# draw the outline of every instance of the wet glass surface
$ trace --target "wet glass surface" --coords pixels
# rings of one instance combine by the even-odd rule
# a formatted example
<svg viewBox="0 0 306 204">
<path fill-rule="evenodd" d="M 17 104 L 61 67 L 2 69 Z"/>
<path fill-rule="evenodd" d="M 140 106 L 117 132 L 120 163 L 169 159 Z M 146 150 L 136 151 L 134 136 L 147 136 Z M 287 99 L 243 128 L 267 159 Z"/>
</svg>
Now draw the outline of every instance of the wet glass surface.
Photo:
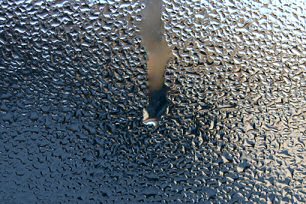
<svg viewBox="0 0 306 204">
<path fill-rule="evenodd" d="M 145 2 L 139 1 L 8 1 L 0 1 L 0 198 L 5 203 L 106 203 L 110 202 L 121 203 L 155 202 L 226 203 L 242 202 L 257 203 L 306 203 L 305 149 L 306 137 L 306 86 L 305 1 L 225 1 L 189 1 L 165 0 L 162 16 L 165 28 L 165 37 L 175 56 L 168 66 L 165 75 L 166 85 L 170 87 L 169 98 L 172 105 L 157 129 L 142 125 L 142 109 L 147 106 L 147 76 L 146 53 L 139 34 L 139 25 Z"/>
</svg>

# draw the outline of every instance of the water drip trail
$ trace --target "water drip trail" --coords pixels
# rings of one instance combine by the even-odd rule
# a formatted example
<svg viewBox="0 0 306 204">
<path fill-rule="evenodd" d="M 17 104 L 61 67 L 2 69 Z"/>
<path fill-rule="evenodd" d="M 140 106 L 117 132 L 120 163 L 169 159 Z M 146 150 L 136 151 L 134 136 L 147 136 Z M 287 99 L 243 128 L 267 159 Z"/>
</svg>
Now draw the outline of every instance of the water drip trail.
<svg viewBox="0 0 306 204">
<path fill-rule="evenodd" d="M 145 7 L 143 11 L 143 19 L 140 28 L 140 33 L 142 37 L 142 42 L 147 51 L 148 57 L 147 65 L 148 73 L 149 95 L 150 95 L 149 102 L 149 106 L 144 112 L 144 123 L 156 125 L 157 121 L 160 117 L 165 111 L 168 104 L 167 97 L 167 89 L 164 84 L 164 77 L 165 69 L 172 55 L 171 49 L 169 48 L 167 43 L 163 35 L 164 30 L 163 23 L 161 19 L 162 11 L 162 0 L 145 0 Z"/>
<path fill-rule="evenodd" d="M 141 26 L 141 33 L 143 45 L 144 45 L 148 54 L 148 63 L 147 61 L 148 70 L 149 88 L 151 92 L 154 91 L 159 90 L 162 88 L 164 81 L 164 73 L 168 62 L 171 57 L 171 50 L 168 46 L 166 41 L 163 36 L 164 29 L 163 28 L 163 23 L 161 19 L 162 11 L 162 0 L 146 0 L 146 6 L 143 12 L 143 20 Z"/>
</svg>

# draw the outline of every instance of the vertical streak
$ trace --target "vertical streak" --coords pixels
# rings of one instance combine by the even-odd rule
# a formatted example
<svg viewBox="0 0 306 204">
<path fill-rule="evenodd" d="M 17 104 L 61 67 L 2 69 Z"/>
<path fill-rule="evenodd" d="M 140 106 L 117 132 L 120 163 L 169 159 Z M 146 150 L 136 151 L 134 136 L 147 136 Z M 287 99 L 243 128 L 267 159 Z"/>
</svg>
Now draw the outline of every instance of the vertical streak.
<svg viewBox="0 0 306 204">
<path fill-rule="evenodd" d="M 166 41 L 163 36 L 163 23 L 161 19 L 162 11 L 162 0 L 145 0 L 145 8 L 143 11 L 143 19 L 140 28 L 143 44 L 146 49 L 148 56 L 147 66 L 148 68 L 148 72 L 149 88 L 150 92 L 156 91 L 161 89 L 164 83 L 164 75 L 165 69 L 170 58 L 172 53 L 168 46 Z"/>
</svg>

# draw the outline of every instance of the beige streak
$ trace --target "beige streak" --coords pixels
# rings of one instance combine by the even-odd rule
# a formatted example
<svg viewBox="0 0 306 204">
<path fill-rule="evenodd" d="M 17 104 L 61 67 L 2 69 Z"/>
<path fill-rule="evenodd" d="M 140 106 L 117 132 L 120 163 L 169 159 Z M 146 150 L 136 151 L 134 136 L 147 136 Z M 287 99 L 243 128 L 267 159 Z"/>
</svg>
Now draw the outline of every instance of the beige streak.
<svg viewBox="0 0 306 204">
<path fill-rule="evenodd" d="M 172 53 L 165 40 L 163 36 L 163 23 L 161 19 L 162 0 L 146 0 L 146 6 L 143 12 L 143 18 L 140 29 L 141 30 L 142 42 L 147 51 L 148 57 L 147 65 L 148 71 L 149 89 L 151 92 L 159 89 L 163 86 L 164 82 L 164 75 L 167 64 L 172 55 Z"/>
</svg>

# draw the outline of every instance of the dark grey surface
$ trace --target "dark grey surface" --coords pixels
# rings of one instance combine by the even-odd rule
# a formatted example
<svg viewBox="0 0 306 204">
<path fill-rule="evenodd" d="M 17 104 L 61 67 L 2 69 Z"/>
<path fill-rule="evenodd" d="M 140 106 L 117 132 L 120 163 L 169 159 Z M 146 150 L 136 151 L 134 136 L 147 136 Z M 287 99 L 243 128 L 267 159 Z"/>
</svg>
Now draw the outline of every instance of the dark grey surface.
<svg viewBox="0 0 306 204">
<path fill-rule="evenodd" d="M 305 1 L 293 1 L 274 4 L 264 1 L 255 2 L 225 3 L 214 2 L 191 3 L 183 1 L 165 1 L 164 19 L 167 39 L 177 57 L 171 63 L 166 74 L 167 85 L 172 89 L 169 97 L 172 102 L 169 114 L 165 116 L 157 130 L 142 125 L 142 108 L 147 105 L 147 90 L 145 53 L 135 28 L 141 17 L 141 2 L 124 3 L 111 1 L 107 3 L 63 1 L 1 1 L 0 8 L 0 191 L 1 203 L 137 203 L 141 202 L 228 203 L 306 203 L 305 145 L 306 141 L 305 94 L 306 90 L 305 75 Z"/>
</svg>

